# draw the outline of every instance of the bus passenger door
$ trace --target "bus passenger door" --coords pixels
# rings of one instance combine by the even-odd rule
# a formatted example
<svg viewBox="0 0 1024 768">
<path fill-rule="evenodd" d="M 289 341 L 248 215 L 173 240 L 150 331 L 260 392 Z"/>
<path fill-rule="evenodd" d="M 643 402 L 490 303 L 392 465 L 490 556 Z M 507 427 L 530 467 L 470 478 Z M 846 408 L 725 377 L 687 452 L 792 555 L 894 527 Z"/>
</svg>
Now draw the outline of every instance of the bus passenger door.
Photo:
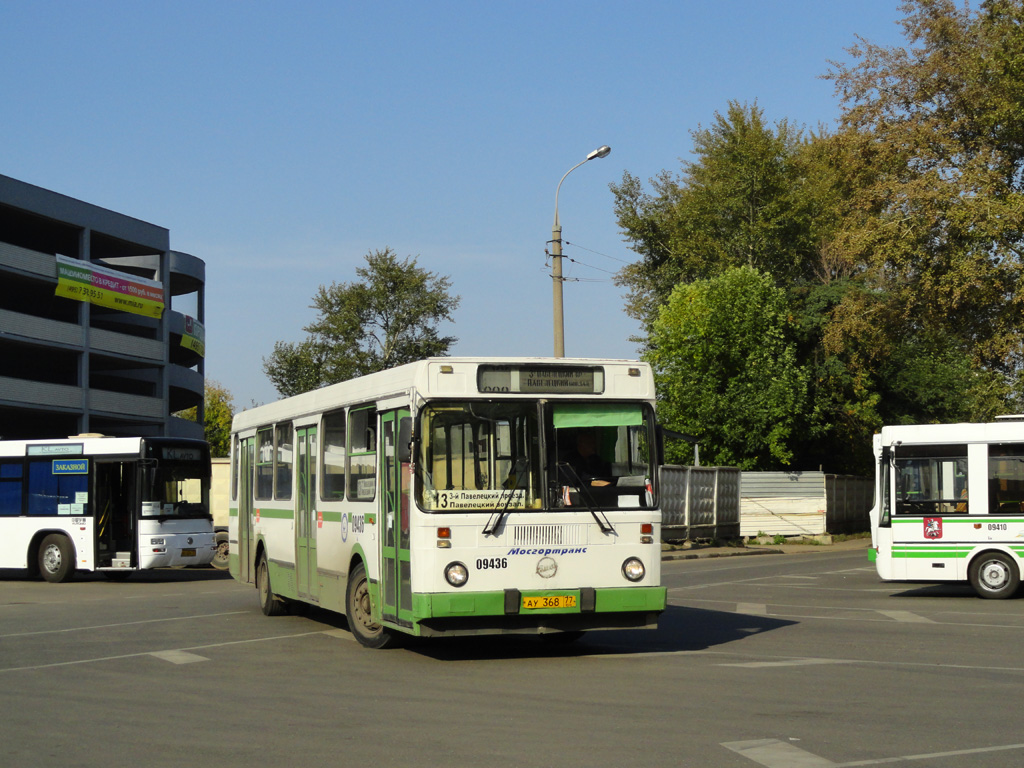
<svg viewBox="0 0 1024 768">
<path fill-rule="evenodd" d="M 297 481 L 298 485 L 297 494 L 296 554 L 297 590 L 300 597 L 307 597 L 313 600 L 319 600 L 319 585 L 317 577 L 317 542 L 318 522 L 316 508 L 316 459 L 317 455 L 316 436 L 316 426 L 296 429 Z"/>
<path fill-rule="evenodd" d="M 112 567 L 116 561 L 128 560 L 133 567 L 139 564 L 138 542 L 135 511 L 139 504 L 137 487 L 139 462 L 95 461 L 94 511 L 96 524 L 95 565 L 99 567 Z"/>
<path fill-rule="evenodd" d="M 382 618 L 404 626 L 412 626 L 412 603 L 410 549 L 410 506 L 411 467 L 407 446 L 400 446 L 403 421 L 410 423 L 410 413 L 406 408 L 382 413 L 381 512 L 383 520 L 381 543 L 381 576 Z"/>
<path fill-rule="evenodd" d="M 254 527 L 253 516 L 253 483 L 254 437 L 239 439 L 237 450 L 239 454 L 238 459 L 238 554 L 239 580 L 244 583 L 255 582 L 255 569 L 252 560 Z"/>
</svg>

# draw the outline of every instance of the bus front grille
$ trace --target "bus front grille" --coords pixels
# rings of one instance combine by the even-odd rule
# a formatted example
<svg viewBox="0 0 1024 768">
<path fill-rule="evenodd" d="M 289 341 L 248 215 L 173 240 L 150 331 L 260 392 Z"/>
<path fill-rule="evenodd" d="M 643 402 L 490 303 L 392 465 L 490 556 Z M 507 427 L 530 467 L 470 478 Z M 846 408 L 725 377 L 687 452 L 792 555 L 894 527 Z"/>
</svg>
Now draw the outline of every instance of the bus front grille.
<svg viewBox="0 0 1024 768">
<path fill-rule="evenodd" d="M 586 526 L 577 524 L 562 525 L 556 524 L 514 525 L 512 533 L 512 545 L 521 546 L 569 546 L 585 544 L 584 538 Z"/>
</svg>

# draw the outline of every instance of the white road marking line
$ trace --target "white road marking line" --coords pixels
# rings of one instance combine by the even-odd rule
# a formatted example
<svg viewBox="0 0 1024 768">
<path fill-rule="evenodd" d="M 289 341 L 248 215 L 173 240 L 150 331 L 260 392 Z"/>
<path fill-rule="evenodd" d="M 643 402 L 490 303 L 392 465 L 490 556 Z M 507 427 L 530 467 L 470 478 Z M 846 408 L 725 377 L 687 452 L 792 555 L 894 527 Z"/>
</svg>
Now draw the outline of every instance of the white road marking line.
<svg viewBox="0 0 1024 768">
<path fill-rule="evenodd" d="M 162 651 L 152 652 L 150 655 L 177 665 L 193 663 L 205 661 L 209 661 L 209 658 L 179 650 L 171 650 L 167 651 Z"/>
<path fill-rule="evenodd" d="M 715 665 L 720 666 L 749 668 L 785 667 L 836 664 L 849 664 L 860 663 L 854 660 L 838 659 L 808 658 L 797 658 L 785 660 L 724 663 Z"/>
<path fill-rule="evenodd" d="M 779 619 L 790 619 L 855 622 L 886 622 L 891 621 L 898 616 L 880 616 L 888 612 L 877 609 L 827 605 L 821 606 L 777 603 L 771 605 L 771 617 Z M 891 613 L 902 614 L 902 620 L 910 622 L 991 629 L 1007 629 L 1018 631 L 1022 627 L 1020 622 L 1008 623 L 957 622 L 931 619 L 921 616 L 916 619 L 908 618 L 917 614 L 896 611 Z M 671 598 L 667 601 L 669 605 L 697 610 L 708 610 L 696 604 L 730 606 L 729 601 L 724 599 L 708 599 L 692 597 L 682 598 Z M 979 616 L 983 618 L 991 617 L 1002 619 L 1012 618 L 1001 614 L 975 614 L 964 612 L 943 611 L 939 612 L 945 616 Z M 817 610 L 823 612 L 818 614 L 799 613 L 798 611 Z M 825 612 L 840 612 L 853 615 L 825 615 Z"/>
<path fill-rule="evenodd" d="M 227 612 L 166 618 L 111 624 L 97 625 L 31 632 L 15 633 L 0 635 L 0 639 L 34 636 L 50 634 L 59 634 L 100 629 L 106 629 L 178 621 L 189 621 L 202 618 L 211 618 L 248 613 L 250 611 L 231 611 Z"/>
<path fill-rule="evenodd" d="M 858 766 L 865 766 L 941 758 L 974 754 L 985 754 L 1003 751 L 1024 750 L 1024 744 L 1004 745 L 929 753 L 851 762 L 836 764 L 836 768 L 854 768 Z"/>
<path fill-rule="evenodd" d="M 995 746 L 864 760 L 841 763 L 835 763 L 777 739 L 756 740 L 721 743 L 722 746 L 767 768 L 848 768 L 943 758 L 975 754 L 985 754 L 1004 751 L 1024 750 L 1024 744 L 999 745 Z"/>
<path fill-rule="evenodd" d="M 796 747 L 791 744 L 775 739 L 763 739 L 759 740 L 722 743 L 722 746 L 767 768 L 823 768 L 836 766 L 833 762 Z"/>
<path fill-rule="evenodd" d="M 767 616 L 767 605 L 762 603 L 738 603 L 736 609 L 736 613 Z"/>
<path fill-rule="evenodd" d="M 979 665 L 951 664 L 940 662 L 913 662 L 902 659 L 888 660 L 856 659 L 823 659 L 819 663 L 827 664 L 860 665 L 872 667 L 924 668 L 945 671 L 954 670 L 977 671 L 1020 674 L 1024 672 L 1024 667 L 1003 667 Z M 752 657 L 752 655 L 717 651 L 701 650 L 628 650 L 618 651 L 610 649 L 606 652 L 599 652 L 581 656 L 577 658 L 598 660 L 613 659 L 627 659 L 639 661 L 668 657 L 674 657 L 690 659 L 703 657 L 720 658 Z M 790 666 L 795 657 L 774 657 L 765 655 L 760 658 L 764 661 L 748 663 L 752 666 L 769 667 Z M 747 664 L 739 662 L 723 662 L 715 665 L 741 667 Z"/>
<path fill-rule="evenodd" d="M 354 641 L 354 638 L 351 632 L 339 629 L 328 630 L 321 633 L 327 636 L 345 640 Z"/>
<path fill-rule="evenodd" d="M 11 672 L 38 670 L 134 658 L 153 655 L 161 652 L 144 651 L 140 652 L 120 655 L 34 665 L 20 667 L 0 668 L 0 674 Z M 181 652 L 262 642 L 311 636 L 324 633 L 321 630 L 292 634 L 215 643 L 183 649 L 174 649 Z"/>
<path fill-rule="evenodd" d="M 933 620 L 908 611 L 896 610 L 878 610 L 879 613 L 900 622 L 917 623 L 937 623 Z"/>
</svg>

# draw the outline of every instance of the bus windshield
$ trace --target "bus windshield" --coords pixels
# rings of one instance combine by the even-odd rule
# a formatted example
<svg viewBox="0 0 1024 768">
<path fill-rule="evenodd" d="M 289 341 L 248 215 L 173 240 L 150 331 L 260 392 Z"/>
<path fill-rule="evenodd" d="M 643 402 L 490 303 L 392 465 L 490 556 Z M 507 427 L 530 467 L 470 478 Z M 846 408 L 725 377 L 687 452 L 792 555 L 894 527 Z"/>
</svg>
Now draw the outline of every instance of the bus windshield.
<svg viewBox="0 0 1024 768">
<path fill-rule="evenodd" d="M 209 516 L 209 475 L 203 462 L 154 461 L 144 461 L 142 476 L 142 516 L 149 517 L 201 518 Z"/>
<path fill-rule="evenodd" d="M 417 502 L 425 511 L 449 511 L 540 508 L 542 504 L 541 460 L 537 402 L 502 401 L 491 402 L 437 403 L 424 408 L 420 416 L 419 449 L 416 465 L 416 484 Z"/>
<path fill-rule="evenodd" d="M 417 502 L 425 511 L 438 512 L 550 509 L 570 507 L 599 508 L 637 508 L 653 506 L 649 485 L 655 469 L 652 464 L 653 415 L 650 409 L 635 403 L 623 404 L 502 400 L 498 401 L 438 402 L 427 405 L 419 415 L 415 485 Z"/>
</svg>

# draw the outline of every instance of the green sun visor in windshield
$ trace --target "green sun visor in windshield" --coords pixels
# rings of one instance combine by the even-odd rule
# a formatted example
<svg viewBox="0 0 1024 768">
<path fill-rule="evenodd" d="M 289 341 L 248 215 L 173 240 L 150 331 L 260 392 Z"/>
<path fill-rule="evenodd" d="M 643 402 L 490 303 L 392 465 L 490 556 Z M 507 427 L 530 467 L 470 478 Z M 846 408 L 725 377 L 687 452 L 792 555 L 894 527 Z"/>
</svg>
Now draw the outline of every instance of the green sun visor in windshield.
<svg viewBox="0 0 1024 768">
<path fill-rule="evenodd" d="M 643 424 L 642 408 L 635 404 L 603 404 L 599 405 L 583 404 L 557 404 L 552 405 L 553 419 L 553 425 L 556 429 L 586 427 L 631 426 L 638 426 Z"/>
</svg>

